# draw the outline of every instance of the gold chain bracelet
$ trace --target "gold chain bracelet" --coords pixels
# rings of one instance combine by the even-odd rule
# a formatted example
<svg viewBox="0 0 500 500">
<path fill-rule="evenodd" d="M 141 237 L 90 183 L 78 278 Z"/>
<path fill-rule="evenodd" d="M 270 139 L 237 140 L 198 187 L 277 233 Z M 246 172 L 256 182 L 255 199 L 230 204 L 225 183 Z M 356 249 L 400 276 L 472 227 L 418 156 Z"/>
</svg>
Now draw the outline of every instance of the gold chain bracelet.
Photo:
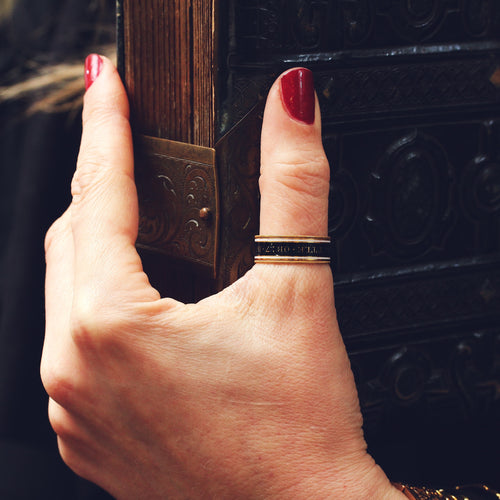
<svg viewBox="0 0 500 500">
<path fill-rule="evenodd" d="M 393 485 L 407 497 L 411 500 L 500 500 L 500 494 L 492 489 L 484 485 L 479 485 L 455 487 L 450 490 L 445 490 L 441 489 L 437 490 L 424 487 L 417 487 L 405 485 L 398 483 L 393 483 Z"/>
</svg>

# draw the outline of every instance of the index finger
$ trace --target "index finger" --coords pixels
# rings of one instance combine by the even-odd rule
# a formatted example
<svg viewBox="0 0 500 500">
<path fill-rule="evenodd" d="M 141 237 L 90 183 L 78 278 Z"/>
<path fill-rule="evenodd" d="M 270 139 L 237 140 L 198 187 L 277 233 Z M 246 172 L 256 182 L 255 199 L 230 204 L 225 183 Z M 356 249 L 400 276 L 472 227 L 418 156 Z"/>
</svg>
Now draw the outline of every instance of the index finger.
<svg viewBox="0 0 500 500">
<path fill-rule="evenodd" d="M 86 93 L 84 100 L 82 141 L 76 170 L 72 185 L 72 228 L 75 252 L 75 295 L 90 297 L 98 304 L 118 290 L 122 292 L 126 289 L 134 292 L 148 290 L 147 295 L 151 298 L 149 283 L 142 270 L 142 263 L 135 249 L 135 245 L 138 229 L 138 203 L 134 178 L 133 143 L 129 119 L 129 107 L 126 93 L 116 69 L 110 61 L 103 57 L 96 60 L 100 63 L 100 72 Z"/>
</svg>

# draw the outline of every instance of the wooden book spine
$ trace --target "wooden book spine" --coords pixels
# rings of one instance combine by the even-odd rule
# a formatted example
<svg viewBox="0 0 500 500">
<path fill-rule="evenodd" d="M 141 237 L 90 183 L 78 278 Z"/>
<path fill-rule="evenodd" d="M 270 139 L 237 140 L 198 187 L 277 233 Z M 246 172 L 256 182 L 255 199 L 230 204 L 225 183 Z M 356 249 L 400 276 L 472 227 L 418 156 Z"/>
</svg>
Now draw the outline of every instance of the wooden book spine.
<svg viewBox="0 0 500 500">
<path fill-rule="evenodd" d="M 118 0 L 119 50 L 119 66 L 129 97 L 135 145 L 135 167 L 140 209 L 139 237 L 137 243 L 145 268 L 153 284 L 163 294 L 185 301 L 194 301 L 214 292 L 218 239 L 218 205 L 214 142 L 215 134 L 216 16 L 216 0 Z"/>
<path fill-rule="evenodd" d="M 122 64 L 124 80 L 129 96 L 135 133 L 210 147 L 214 146 L 215 128 L 216 22 L 216 0 L 146 0 L 142 1 L 122 0 L 120 8 L 123 48 Z"/>
</svg>

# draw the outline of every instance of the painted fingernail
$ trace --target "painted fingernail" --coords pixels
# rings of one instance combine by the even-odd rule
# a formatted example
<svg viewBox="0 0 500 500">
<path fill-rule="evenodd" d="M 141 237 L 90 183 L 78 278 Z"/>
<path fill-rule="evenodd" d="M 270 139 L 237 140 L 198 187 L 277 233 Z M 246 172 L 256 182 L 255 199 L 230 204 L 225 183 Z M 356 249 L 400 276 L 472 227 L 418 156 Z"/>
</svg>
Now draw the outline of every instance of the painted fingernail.
<svg viewBox="0 0 500 500">
<path fill-rule="evenodd" d="M 91 54 L 86 58 L 85 65 L 85 85 L 86 91 L 91 86 L 99 75 L 103 65 L 103 59 L 99 55 L 95 54 Z"/>
<path fill-rule="evenodd" d="M 305 68 L 297 68 L 286 73 L 281 79 L 281 95 L 284 106 L 291 117 L 306 124 L 310 124 L 314 123 L 315 115 L 315 98 L 313 76 L 312 72 Z"/>
</svg>

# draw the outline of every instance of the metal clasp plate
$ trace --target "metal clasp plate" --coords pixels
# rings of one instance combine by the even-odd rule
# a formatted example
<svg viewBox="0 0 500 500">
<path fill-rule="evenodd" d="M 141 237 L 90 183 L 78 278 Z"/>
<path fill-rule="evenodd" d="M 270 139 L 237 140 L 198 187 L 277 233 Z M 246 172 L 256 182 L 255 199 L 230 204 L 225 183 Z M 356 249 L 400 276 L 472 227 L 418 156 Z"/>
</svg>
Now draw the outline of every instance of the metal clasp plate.
<svg viewBox="0 0 500 500">
<path fill-rule="evenodd" d="M 216 275 L 219 223 L 219 204 L 215 149 L 147 136 L 137 136 L 135 140 L 136 182 L 138 191 L 140 219 L 137 246 L 196 264 L 210 271 L 214 279 Z"/>
</svg>

